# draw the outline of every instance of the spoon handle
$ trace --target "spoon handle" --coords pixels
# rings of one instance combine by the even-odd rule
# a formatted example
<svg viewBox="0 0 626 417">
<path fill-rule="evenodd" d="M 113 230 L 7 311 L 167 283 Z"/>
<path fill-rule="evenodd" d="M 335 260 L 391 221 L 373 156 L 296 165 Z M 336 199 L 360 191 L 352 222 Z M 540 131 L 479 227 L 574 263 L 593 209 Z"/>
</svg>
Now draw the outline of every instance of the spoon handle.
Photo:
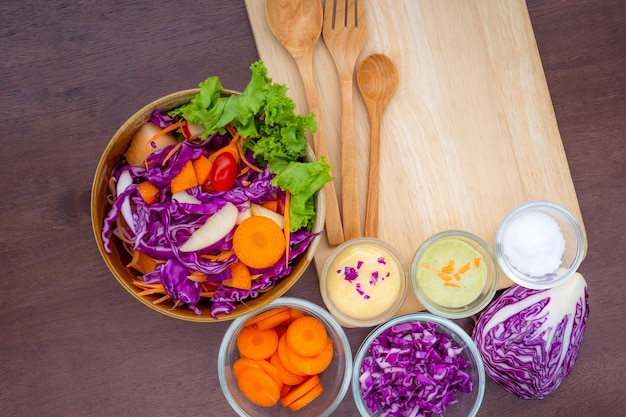
<svg viewBox="0 0 626 417">
<path fill-rule="evenodd" d="M 381 115 L 377 109 L 368 109 L 370 121 L 370 148 L 369 165 L 368 188 L 366 208 L 365 229 L 364 233 L 366 237 L 378 238 L 379 193 L 380 139 L 380 125 Z"/>
<path fill-rule="evenodd" d="M 317 92 L 313 70 L 313 54 L 309 53 L 295 58 L 303 82 L 308 110 L 315 115 L 317 123 L 317 130 L 313 137 L 313 145 L 316 156 L 325 158 L 326 163 L 330 163 L 329 152 L 325 137 Z M 325 223 L 327 240 L 330 245 L 338 245 L 344 242 L 344 233 L 341 218 L 338 199 L 335 187 L 334 181 L 330 181 L 325 184 L 324 189 L 326 204 Z"/>
</svg>

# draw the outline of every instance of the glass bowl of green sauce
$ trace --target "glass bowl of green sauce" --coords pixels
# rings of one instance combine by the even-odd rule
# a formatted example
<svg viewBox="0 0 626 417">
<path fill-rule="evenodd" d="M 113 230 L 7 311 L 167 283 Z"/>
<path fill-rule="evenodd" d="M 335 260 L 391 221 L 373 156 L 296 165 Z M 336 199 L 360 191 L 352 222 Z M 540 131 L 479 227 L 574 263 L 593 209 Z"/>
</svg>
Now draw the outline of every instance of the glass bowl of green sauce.
<svg viewBox="0 0 626 417">
<path fill-rule="evenodd" d="M 485 308 L 491 301 L 497 289 L 499 277 L 499 270 L 492 250 L 482 239 L 471 233 L 459 230 L 450 230 L 440 232 L 430 237 L 420 246 L 415 254 L 411 265 L 410 280 L 416 298 L 430 312 L 446 318 L 455 319 L 470 317 Z"/>
</svg>

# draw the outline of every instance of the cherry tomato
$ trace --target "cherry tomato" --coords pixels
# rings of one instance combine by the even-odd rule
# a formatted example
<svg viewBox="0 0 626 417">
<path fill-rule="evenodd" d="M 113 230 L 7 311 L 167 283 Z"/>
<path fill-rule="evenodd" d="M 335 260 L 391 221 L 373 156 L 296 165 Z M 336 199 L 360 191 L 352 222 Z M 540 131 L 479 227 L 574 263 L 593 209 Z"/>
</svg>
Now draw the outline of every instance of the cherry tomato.
<svg viewBox="0 0 626 417">
<path fill-rule="evenodd" d="M 209 177 L 211 185 L 216 191 L 225 191 L 231 188 L 235 181 L 237 174 L 237 164 L 233 155 L 228 152 L 224 152 L 217 156 L 217 157 L 213 163 Z"/>
</svg>

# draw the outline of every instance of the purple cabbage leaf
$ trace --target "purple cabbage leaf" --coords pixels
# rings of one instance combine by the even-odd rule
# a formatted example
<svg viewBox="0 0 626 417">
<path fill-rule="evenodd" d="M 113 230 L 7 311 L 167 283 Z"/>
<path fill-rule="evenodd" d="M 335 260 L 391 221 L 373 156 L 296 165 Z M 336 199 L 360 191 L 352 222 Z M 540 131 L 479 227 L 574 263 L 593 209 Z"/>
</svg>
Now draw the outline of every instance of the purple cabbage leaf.
<svg viewBox="0 0 626 417">
<path fill-rule="evenodd" d="M 582 341 L 589 311 L 586 281 L 581 274 L 575 273 L 570 279 L 551 289 L 539 290 L 528 289 L 517 285 L 509 288 L 481 314 L 474 329 L 472 337 L 476 344 L 483 360 L 486 373 L 501 387 L 523 399 L 544 399 L 553 393 L 572 370 Z"/>
</svg>

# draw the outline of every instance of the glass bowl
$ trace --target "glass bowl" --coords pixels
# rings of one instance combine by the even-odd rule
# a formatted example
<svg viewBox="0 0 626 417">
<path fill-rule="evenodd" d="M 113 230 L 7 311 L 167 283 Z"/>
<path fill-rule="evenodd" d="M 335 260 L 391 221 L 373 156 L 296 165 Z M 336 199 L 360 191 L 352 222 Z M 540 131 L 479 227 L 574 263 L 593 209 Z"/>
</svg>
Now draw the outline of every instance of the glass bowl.
<svg viewBox="0 0 626 417">
<path fill-rule="evenodd" d="M 372 238 L 356 238 L 345 242 L 333 250 L 323 266 L 320 276 L 320 291 L 324 302 L 330 313 L 345 327 L 373 327 L 394 316 L 405 300 L 407 283 L 406 268 L 401 256 L 392 246 L 381 240 Z"/>
<path fill-rule="evenodd" d="M 449 319 L 439 317 L 429 313 L 422 312 L 402 315 L 388 321 L 374 329 L 361 344 L 355 357 L 352 378 L 352 393 L 360 415 L 366 417 L 380 415 L 381 410 L 377 413 L 373 413 L 366 404 L 361 394 L 360 381 L 362 365 L 366 357 L 370 356 L 368 349 L 374 340 L 391 327 L 408 323 L 428 323 L 436 325 L 435 332 L 446 335 L 455 346 L 463 348 L 461 352 L 462 358 L 470 364 L 464 371 L 468 375 L 472 385 L 472 390 L 468 393 L 458 392 L 456 396 L 457 402 L 448 406 L 442 415 L 446 417 L 472 417 L 476 415 L 481 405 L 485 389 L 485 372 L 483 363 L 478 350 L 471 338 L 463 329 Z M 432 415 L 440 415 L 435 413 Z"/>
<path fill-rule="evenodd" d="M 450 230 L 438 233 L 427 239 L 416 251 L 411 265 L 410 280 L 416 298 L 430 312 L 447 318 L 458 319 L 472 316 L 486 307 L 491 301 L 496 291 L 499 280 L 499 273 L 493 253 L 487 244 L 474 234 L 458 230 Z"/>
<path fill-rule="evenodd" d="M 352 355 L 350 345 L 343 329 L 329 313 L 321 307 L 306 300 L 290 297 L 282 297 L 257 310 L 254 314 L 236 319 L 229 327 L 225 333 L 219 349 L 217 364 L 220 386 L 227 401 L 238 415 L 243 417 L 252 416 L 270 415 L 274 417 L 303 415 L 310 416 L 330 416 L 342 401 L 348 389 L 352 372 Z M 298 309 L 322 321 L 333 344 L 334 349 L 332 361 L 326 370 L 319 375 L 324 390 L 322 394 L 300 410 L 294 412 L 289 409 L 278 404 L 268 408 L 259 406 L 251 402 L 241 393 L 233 373 L 232 365 L 240 357 L 237 348 L 237 337 L 244 325 L 245 321 L 263 312 L 281 306 L 285 306 Z"/>
<path fill-rule="evenodd" d="M 495 252 L 498 263 L 504 274 L 517 284 L 532 289 L 542 289 L 551 288 L 566 280 L 577 270 L 583 259 L 586 248 L 582 226 L 569 211 L 560 205 L 547 201 L 530 201 L 515 208 L 505 216 L 497 230 L 495 242 Z"/>
<path fill-rule="evenodd" d="M 110 173 L 114 165 L 126 151 L 133 136 L 142 125 L 149 120 L 152 112 L 156 109 L 163 111 L 177 107 L 186 103 L 198 93 L 200 89 L 189 89 L 170 94 L 149 103 L 126 120 L 113 136 L 107 145 L 100 158 L 93 181 L 91 193 L 91 219 L 93 231 L 99 252 L 108 268 L 120 285 L 142 304 L 162 314 L 178 319 L 196 322 L 207 322 L 228 321 L 255 311 L 284 294 L 302 275 L 312 261 L 314 253 L 319 242 L 319 238 L 314 239 L 304 253 L 293 263 L 290 275 L 282 279 L 273 287 L 256 298 L 237 304 L 237 309 L 229 314 L 220 313 L 214 319 L 210 314 L 208 302 L 201 300 L 197 307 L 203 312 L 199 316 L 186 307 L 172 308 L 172 303 L 168 302 L 155 303 L 162 295 L 140 295 L 142 289 L 132 283 L 140 276 L 135 270 L 126 266 L 132 258 L 119 238 L 111 237 L 111 253 L 105 251 L 102 233 L 104 220 L 110 208 L 107 197 L 110 193 L 109 188 Z M 323 231 L 325 214 L 325 197 L 323 192 L 317 192 L 316 197 L 316 216 L 312 233 Z M 309 147 L 308 159 L 317 160 L 313 152 Z M 240 94 L 230 90 L 222 90 L 223 95 Z"/>
</svg>

